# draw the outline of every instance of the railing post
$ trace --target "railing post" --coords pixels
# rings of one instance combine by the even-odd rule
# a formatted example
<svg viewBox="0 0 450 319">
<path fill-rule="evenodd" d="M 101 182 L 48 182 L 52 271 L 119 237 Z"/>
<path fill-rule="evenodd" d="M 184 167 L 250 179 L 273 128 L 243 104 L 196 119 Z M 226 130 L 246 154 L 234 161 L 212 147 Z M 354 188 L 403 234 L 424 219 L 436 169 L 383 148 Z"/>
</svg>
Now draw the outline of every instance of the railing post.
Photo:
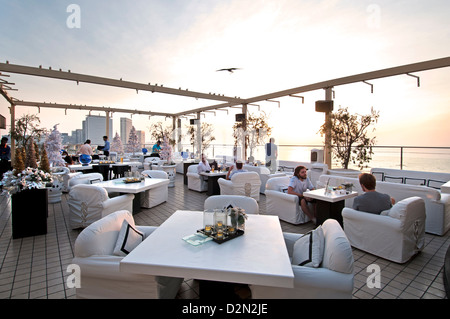
<svg viewBox="0 0 450 319">
<path fill-rule="evenodd" d="M 400 147 L 400 154 L 401 152 L 400 157 L 400 169 L 403 170 L 403 147 Z"/>
</svg>

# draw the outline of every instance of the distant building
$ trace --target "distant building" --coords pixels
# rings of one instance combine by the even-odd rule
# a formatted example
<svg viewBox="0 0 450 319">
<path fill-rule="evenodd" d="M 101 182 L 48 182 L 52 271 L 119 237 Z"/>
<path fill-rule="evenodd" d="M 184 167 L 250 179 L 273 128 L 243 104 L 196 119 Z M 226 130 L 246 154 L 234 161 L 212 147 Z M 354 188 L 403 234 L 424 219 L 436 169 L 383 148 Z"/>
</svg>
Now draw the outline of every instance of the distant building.
<svg viewBox="0 0 450 319">
<path fill-rule="evenodd" d="M 106 117 L 104 116 L 88 115 L 90 116 L 86 116 L 86 121 L 83 121 L 83 135 L 84 139 L 83 144 L 86 139 L 90 139 L 92 145 L 104 145 L 103 137 L 106 131 Z M 113 129 L 113 121 L 111 117 L 109 120 L 109 132 L 108 136 L 111 140 Z"/>
<path fill-rule="evenodd" d="M 144 147 L 145 141 L 145 131 L 139 130 L 136 131 L 136 132 L 138 139 L 138 141 L 141 147 Z"/>
<path fill-rule="evenodd" d="M 123 145 L 127 144 L 127 143 L 132 126 L 132 120 L 128 118 L 121 117 L 120 120 L 120 134 L 121 140 Z"/>
</svg>

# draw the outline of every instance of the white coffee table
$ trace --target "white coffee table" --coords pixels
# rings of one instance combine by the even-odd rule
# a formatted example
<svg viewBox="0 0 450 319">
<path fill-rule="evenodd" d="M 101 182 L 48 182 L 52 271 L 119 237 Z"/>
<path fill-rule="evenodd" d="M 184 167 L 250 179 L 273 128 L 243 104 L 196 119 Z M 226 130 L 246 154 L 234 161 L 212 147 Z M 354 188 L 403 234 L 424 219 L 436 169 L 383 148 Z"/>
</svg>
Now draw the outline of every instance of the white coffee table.
<svg viewBox="0 0 450 319">
<path fill-rule="evenodd" d="M 153 275 L 237 283 L 265 285 L 276 287 L 293 287 L 294 275 L 283 237 L 279 220 L 277 216 L 258 215 L 248 215 L 244 235 L 220 244 L 210 241 L 198 246 L 192 246 L 181 238 L 195 233 L 203 227 L 203 212 L 197 211 L 177 211 L 171 216 L 165 222 L 120 262 L 120 270 L 129 273 Z"/>
<path fill-rule="evenodd" d="M 325 194 L 325 188 L 304 192 L 302 196 L 316 199 L 316 213 L 317 225 L 322 224 L 326 219 L 331 218 L 336 219 L 341 225 L 343 228 L 342 210 L 345 205 L 345 200 L 356 196 L 359 194 L 355 191 L 350 192 L 343 194 L 333 191 Z"/>
<path fill-rule="evenodd" d="M 165 184 L 169 184 L 170 181 L 168 179 L 146 178 L 145 177 L 143 181 L 135 183 L 124 183 L 125 178 L 119 178 L 94 184 L 97 186 L 100 186 L 104 188 L 109 192 L 128 193 L 136 194 L 133 202 L 133 214 L 134 214 L 140 211 L 141 194 L 147 190 L 158 187 Z"/>
</svg>

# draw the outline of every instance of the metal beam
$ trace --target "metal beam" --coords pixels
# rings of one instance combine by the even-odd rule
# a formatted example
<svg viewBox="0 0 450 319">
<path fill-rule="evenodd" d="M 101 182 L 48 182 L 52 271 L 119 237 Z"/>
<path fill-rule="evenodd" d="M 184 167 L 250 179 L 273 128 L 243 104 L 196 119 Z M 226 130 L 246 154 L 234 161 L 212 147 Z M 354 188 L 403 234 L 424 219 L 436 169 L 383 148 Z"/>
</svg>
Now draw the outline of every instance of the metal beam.
<svg viewBox="0 0 450 319">
<path fill-rule="evenodd" d="M 198 92 L 179 89 L 169 88 L 157 85 L 145 84 L 127 81 L 113 79 L 101 77 L 68 72 L 60 70 L 56 70 L 17 65 L 6 63 L 0 63 L 0 71 L 4 72 L 43 77 L 51 78 L 55 79 L 73 81 L 78 83 L 81 82 L 101 85 L 117 87 L 130 89 L 162 93 L 196 98 L 229 102 L 229 101 L 241 103 L 241 99 L 234 97 L 230 97 L 222 95 L 213 94 L 209 94 Z"/>
<path fill-rule="evenodd" d="M 388 77 L 405 74 L 441 68 L 450 66 L 450 57 L 443 58 L 432 60 L 416 63 L 395 67 L 344 77 L 312 84 L 290 89 L 250 98 L 245 100 L 244 103 L 252 103 L 265 100 L 287 96 L 294 94 L 301 93 L 343 85 Z"/>
<path fill-rule="evenodd" d="M 40 102 L 24 101 L 14 100 L 14 104 L 18 106 L 39 107 L 66 109 L 81 110 L 91 111 L 112 112 L 127 113 L 143 115 L 158 116 L 173 116 L 170 114 L 166 113 L 146 111 L 125 109 L 98 106 L 84 105 L 68 104 L 50 103 Z"/>
</svg>

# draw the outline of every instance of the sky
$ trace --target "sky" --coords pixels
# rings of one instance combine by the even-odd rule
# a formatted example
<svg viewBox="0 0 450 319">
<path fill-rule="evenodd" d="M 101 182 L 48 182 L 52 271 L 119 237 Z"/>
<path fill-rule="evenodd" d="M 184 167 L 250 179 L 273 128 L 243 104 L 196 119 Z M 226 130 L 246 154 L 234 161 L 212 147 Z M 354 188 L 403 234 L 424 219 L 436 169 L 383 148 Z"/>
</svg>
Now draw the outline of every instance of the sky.
<svg viewBox="0 0 450 319">
<path fill-rule="evenodd" d="M 71 72 L 186 89 L 194 91 L 247 98 L 346 76 L 450 56 L 450 0 L 375 1 L 329 0 L 318 1 L 306 0 L 152 0 L 127 2 L 115 0 L 52 0 L 22 0 L 12 1 L 0 0 L 0 61 L 29 66 L 67 70 Z M 420 88 L 415 78 L 404 75 L 370 81 L 374 89 L 363 82 L 334 87 L 334 108 L 347 107 L 352 113 L 369 114 L 372 107 L 381 114 L 372 136 L 376 136 L 377 145 L 432 146 L 450 146 L 450 67 L 413 74 L 420 77 Z M 103 86 L 52 80 L 12 74 L 9 80 L 18 91 L 8 91 L 14 98 L 33 101 L 117 107 L 174 113 L 184 110 L 221 103 Z M 322 144 L 324 139 L 318 132 L 324 120 L 324 114 L 315 112 L 315 101 L 325 99 L 325 91 L 319 90 L 302 94 L 304 102 L 294 96 L 276 99 L 281 103 L 262 101 L 248 107 L 250 113 L 266 112 L 277 145 L 300 145 Z M 16 117 L 36 112 L 41 120 L 41 126 L 50 129 L 57 123 L 59 131 L 68 133 L 80 127 L 87 113 L 83 111 L 28 108 L 17 106 Z M 215 143 L 231 144 L 234 115 L 239 109 L 233 108 L 226 112 L 206 113 L 201 120 L 214 125 Z M 136 129 L 146 131 L 146 140 L 152 144 L 148 127 L 159 120 L 169 126 L 172 122 L 170 118 L 133 115 L 132 120 Z M 0 113 L 9 120 L 9 104 L 0 97 Z M 114 113 L 114 132 L 120 132 L 119 117 L 131 117 L 122 113 Z M 215 71 L 230 67 L 241 68 L 233 73 Z"/>
</svg>

